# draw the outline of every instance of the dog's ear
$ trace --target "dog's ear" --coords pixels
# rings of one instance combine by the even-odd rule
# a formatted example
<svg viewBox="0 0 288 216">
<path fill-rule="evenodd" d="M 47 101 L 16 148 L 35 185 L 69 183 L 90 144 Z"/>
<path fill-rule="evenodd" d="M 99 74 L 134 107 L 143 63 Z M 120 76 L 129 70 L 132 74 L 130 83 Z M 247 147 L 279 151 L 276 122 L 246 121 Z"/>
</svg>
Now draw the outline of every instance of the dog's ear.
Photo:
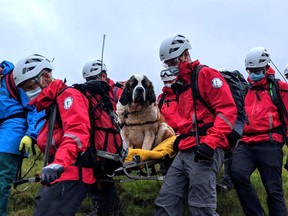
<svg viewBox="0 0 288 216">
<path fill-rule="evenodd" d="M 132 102 L 132 95 L 130 91 L 128 86 L 126 86 L 123 91 L 120 97 L 119 101 L 122 105 L 126 106 L 124 105 L 128 105 L 127 104 Z"/>
<path fill-rule="evenodd" d="M 151 81 L 149 81 L 148 90 L 147 97 L 149 101 L 150 106 L 152 103 L 156 102 L 156 95 L 154 89 L 154 87 Z"/>
</svg>

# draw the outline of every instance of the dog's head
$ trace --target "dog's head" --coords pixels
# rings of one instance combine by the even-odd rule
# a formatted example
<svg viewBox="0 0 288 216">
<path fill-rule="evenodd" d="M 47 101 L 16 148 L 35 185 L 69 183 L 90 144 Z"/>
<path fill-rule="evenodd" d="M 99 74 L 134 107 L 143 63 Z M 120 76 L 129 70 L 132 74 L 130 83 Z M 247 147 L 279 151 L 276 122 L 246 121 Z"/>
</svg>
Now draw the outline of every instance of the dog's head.
<svg viewBox="0 0 288 216">
<path fill-rule="evenodd" d="M 138 75 L 138 74 L 130 77 L 128 81 L 126 83 L 123 91 L 119 100 L 122 105 L 126 105 L 129 103 L 134 103 L 143 104 L 148 101 L 150 105 L 156 101 L 156 96 L 152 82 L 144 75 Z"/>
</svg>

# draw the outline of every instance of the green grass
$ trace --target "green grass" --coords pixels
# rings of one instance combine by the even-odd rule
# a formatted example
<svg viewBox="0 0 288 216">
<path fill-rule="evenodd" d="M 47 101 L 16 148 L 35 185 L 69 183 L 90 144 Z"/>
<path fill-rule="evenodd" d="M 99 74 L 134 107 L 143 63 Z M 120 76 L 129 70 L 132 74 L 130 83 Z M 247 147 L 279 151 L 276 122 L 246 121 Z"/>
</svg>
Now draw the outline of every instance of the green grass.
<svg viewBox="0 0 288 216">
<path fill-rule="evenodd" d="M 116 184 L 121 204 L 121 209 L 124 216 L 142 216 L 153 215 L 153 209 L 154 201 L 161 187 L 162 181 L 142 180 L 138 180 L 136 181 Z M 9 215 L 22 216 L 31 216 L 33 213 L 33 207 L 34 199 L 40 189 L 41 185 L 40 183 L 31 183 L 31 184 L 22 185 L 19 190 L 24 188 L 24 186 L 28 186 L 28 189 L 22 192 L 13 189 L 9 202 Z M 240 216 L 244 215 L 235 190 L 228 192 L 222 192 L 218 193 L 218 206 L 217 211 L 219 215 L 226 216 Z M 267 215 L 268 215 L 268 211 L 266 203 L 266 193 L 262 184 L 261 179 L 257 171 L 252 174 L 251 179 Z M 83 216 L 89 213 L 91 205 L 89 197 L 82 204 L 76 216 Z M 283 168 L 283 184 L 285 195 L 286 203 L 288 206 L 288 172 Z M 43 159 L 42 156 L 30 173 L 29 177 L 33 177 L 34 174 L 40 171 L 43 165 Z M 29 158 L 24 160 L 23 169 L 23 173 L 32 165 L 33 159 Z M 185 215 L 190 215 L 186 206 L 185 211 Z M 286 146 L 284 150 L 286 156 L 288 154 Z M 222 170 L 219 176 L 220 177 L 223 171 Z M 286 157 L 284 159 L 286 162 Z"/>
</svg>

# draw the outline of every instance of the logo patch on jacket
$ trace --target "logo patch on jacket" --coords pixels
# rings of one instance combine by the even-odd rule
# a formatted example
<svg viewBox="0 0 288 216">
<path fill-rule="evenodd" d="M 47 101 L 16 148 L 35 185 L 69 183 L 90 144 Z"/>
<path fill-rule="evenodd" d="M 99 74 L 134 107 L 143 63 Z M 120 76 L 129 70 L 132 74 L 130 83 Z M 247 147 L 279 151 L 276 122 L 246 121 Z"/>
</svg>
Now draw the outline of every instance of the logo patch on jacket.
<svg viewBox="0 0 288 216">
<path fill-rule="evenodd" d="M 63 103 L 64 109 L 68 110 L 72 105 L 73 103 L 73 98 L 71 97 L 67 97 L 64 101 Z"/>
<path fill-rule="evenodd" d="M 212 81 L 212 86 L 215 88 L 220 88 L 223 84 L 224 83 L 220 80 L 222 79 L 216 78 L 215 77 Z"/>
</svg>

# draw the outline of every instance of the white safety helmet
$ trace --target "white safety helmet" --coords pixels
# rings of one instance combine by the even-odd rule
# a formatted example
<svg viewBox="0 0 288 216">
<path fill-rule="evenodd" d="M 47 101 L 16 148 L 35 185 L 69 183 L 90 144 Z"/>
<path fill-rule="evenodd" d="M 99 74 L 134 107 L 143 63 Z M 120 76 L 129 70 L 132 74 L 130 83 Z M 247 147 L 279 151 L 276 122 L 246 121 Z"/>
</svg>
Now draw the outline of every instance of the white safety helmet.
<svg viewBox="0 0 288 216">
<path fill-rule="evenodd" d="M 101 72 L 106 72 L 107 74 L 107 69 L 105 64 L 102 65 L 102 61 L 98 60 L 93 60 L 88 62 L 84 65 L 82 73 L 83 74 L 83 78 L 86 79 L 86 78 L 99 75 Z M 101 70 L 102 68 L 102 71 Z"/>
<path fill-rule="evenodd" d="M 162 41 L 159 51 L 160 60 L 164 62 L 164 61 L 176 58 L 180 56 L 186 49 L 192 49 L 190 44 L 188 40 L 183 36 L 178 34 L 174 34 Z"/>
<path fill-rule="evenodd" d="M 165 69 L 161 71 L 160 74 L 161 79 L 164 83 L 164 81 L 169 81 L 174 80 L 178 77 L 174 75 L 176 74 L 171 73 L 169 69 Z"/>
<path fill-rule="evenodd" d="M 284 75 L 288 75 L 288 65 L 287 63 L 284 69 Z"/>
<path fill-rule="evenodd" d="M 248 51 L 245 61 L 245 67 L 249 69 L 250 68 L 262 68 L 266 66 L 270 61 L 270 56 L 266 49 L 263 47 L 255 47 Z"/>
<path fill-rule="evenodd" d="M 14 75 L 14 79 L 16 86 L 20 85 L 23 82 L 39 75 L 40 73 L 43 69 L 47 69 L 54 70 L 54 67 L 50 60 L 49 60 L 43 56 L 38 54 L 34 54 L 22 59 L 16 63 L 13 73 Z"/>
</svg>

